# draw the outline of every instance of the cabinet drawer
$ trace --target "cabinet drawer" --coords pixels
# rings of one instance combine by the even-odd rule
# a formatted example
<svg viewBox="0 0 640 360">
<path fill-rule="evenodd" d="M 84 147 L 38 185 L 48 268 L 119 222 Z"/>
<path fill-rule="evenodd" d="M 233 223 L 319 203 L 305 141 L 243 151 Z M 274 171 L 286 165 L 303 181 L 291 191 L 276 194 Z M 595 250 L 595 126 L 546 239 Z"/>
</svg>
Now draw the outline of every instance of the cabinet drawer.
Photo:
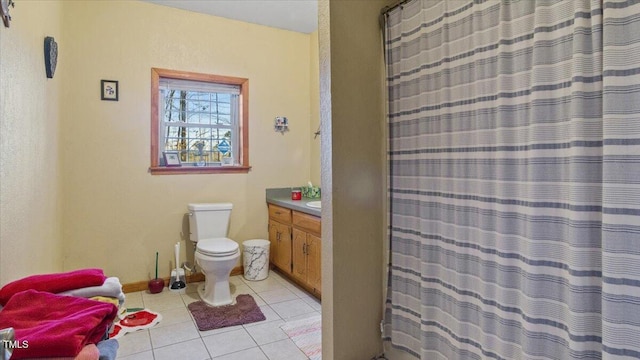
<svg viewBox="0 0 640 360">
<path fill-rule="evenodd" d="M 291 222 L 291 210 L 289 209 L 278 206 L 277 205 L 269 204 L 269 217 L 273 219 L 286 224 L 290 224 Z"/>
<path fill-rule="evenodd" d="M 304 229 L 312 233 L 319 235 L 321 234 L 321 222 L 320 218 L 300 212 L 294 211 L 293 214 L 293 226 Z"/>
</svg>

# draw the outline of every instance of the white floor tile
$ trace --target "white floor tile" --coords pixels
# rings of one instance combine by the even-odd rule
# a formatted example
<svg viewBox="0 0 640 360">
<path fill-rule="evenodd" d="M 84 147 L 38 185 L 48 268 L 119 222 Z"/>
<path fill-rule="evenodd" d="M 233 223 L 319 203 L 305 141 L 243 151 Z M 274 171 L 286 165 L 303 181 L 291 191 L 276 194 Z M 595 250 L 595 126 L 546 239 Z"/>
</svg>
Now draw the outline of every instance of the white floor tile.
<svg viewBox="0 0 640 360">
<path fill-rule="evenodd" d="M 134 293 L 129 293 L 125 294 L 125 301 L 124 306 L 127 308 L 144 308 L 144 306 L 141 292 L 132 292 Z"/>
<path fill-rule="evenodd" d="M 309 313 L 317 313 L 312 307 L 303 300 L 298 298 L 298 299 L 281 302 L 270 305 L 273 310 L 282 318 L 286 320 L 293 317 L 304 314 Z"/>
<path fill-rule="evenodd" d="M 239 330 L 243 329 L 243 325 L 238 325 L 234 326 L 226 327 L 210 330 L 204 331 L 199 331 L 200 336 L 203 337 L 222 333 L 232 331 Z"/>
<path fill-rule="evenodd" d="M 237 275 L 235 276 L 231 276 L 229 279 L 230 284 L 237 285 L 244 285 L 245 283 L 243 278 L 241 275 Z"/>
<path fill-rule="evenodd" d="M 144 300 L 145 299 L 150 298 L 154 298 L 168 296 L 173 294 L 168 288 L 166 285 L 161 292 L 153 294 L 148 291 L 148 290 L 140 292 Z"/>
<path fill-rule="evenodd" d="M 272 304 L 289 300 L 298 299 L 298 296 L 296 295 L 288 289 L 283 287 L 278 289 L 262 292 L 258 294 L 267 304 Z"/>
<path fill-rule="evenodd" d="M 252 293 L 254 294 L 251 294 L 254 299 L 254 300 L 258 306 L 260 306 L 267 305 L 265 301 L 258 295 L 256 293 Z"/>
<path fill-rule="evenodd" d="M 266 305 L 260 305 L 259 307 L 265 318 L 264 322 L 276 321 L 277 320 L 282 320 L 282 319 L 270 306 L 265 304 Z M 246 324 L 245 327 L 252 326 L 256 324 L 259 324 L 261 322 L 258 322 L 254 323 Z"/>
<path fill-rule="evenodd" d="M 174 293 L 165 288 L 160 294 L 151 294 L 145 291 L 126 294 L 126 306 L 130 308 L 137 307 L 144 307 L 162 314 L 163 320 L 152 329 L 130 333 L 119 339 L 120 347 L 118 354 L 118 360 L 164 360 L 169 359 L 192 360 L 301 360 L 307 358 L 279 327 L 286 322 L 319 315 L 321 310 L 321 302 L 275 271 L 270 271 L 269 277 L 261 281 L 249 281 L 240 276 L 231 276 L 230 281 L 233 296 L 240 294 L 247 293 L 253 296 L 267 320 L 254 323 L 206 331 L 199 331 L 188 309 L 188 304 L 201 300 L 195 289 L 203 282 L 187 284 L 184 294 Z"/>
<path fill-rule="evenodd" d="M 202 338 L 210 354 L 214 357 L 232 353 L 242 350 L 248 349 L 257 346 L 257 345 L 245 329 L 236 330 L 208 336 Z"/>
<path fill-rule="evenodd" d="M 184 301 L 185 306 L 187 306 L 191 303 L 198 301 L 202 300 L 201 299 L 197 293 L 198 292 L 194 293 L 190 293 L 182 294 L 181 296 L 183 303 Z"/>
<path fill-rule="evenodd" d="M 191 321 L 191 317 L 190 313 L 184 305 L 183 307 L 178 307 L 165 310 L 161 312 L 162 319 L 157 325 L 152 328 L 155 329 L 169 325 Z"/>
<path fill-rule="evenodd" d="M 158 348 L 154 348 L 153 353 L 155 360 L 173 360 L 177 359 L 192 360 L 207 360 L 211 358 L 201 338 L 196 339 Z"/>
<path fill-rule="evenodd" d="M 299 297 L 308 296 L 308 293 L 301 287 L 294 283 L 290 282 L 283 282 L 283 286 L 288 289 Z"/>
<path fill-rule="evenodd" d="M 293 322 L 299 320 L 317 316 L 321 315 L 319 312 L 315 311 L 313 312 L 307 313 L 292 317 L 286 319 L 286 322 Z"/>
<path fill-rule="evenodd" d="M 245 280 L 246 285 L 248 285 L 253 291 L 257 293 L 284 288 L 284 284 L 280 281 L 272 277 L 267 277 L 266 279 L 259 281 L 249 281 Z"/>
<path fill-rule="evenodd" d="M 311 306 L 314 310 L 321 312 L 322 307 L 321 305 L 321 301 L 316 298 L 312 296 L 304 296 L 300 298 Z"/>
<path fill-rule="evenodd" d="M 262 351 L 266 354 L 269 360 L 305 360 L 309 358 L 289 339 L 271 343 L 261 346 Z"/>
<path fill-rule="evenodd" d="M 252 348 L 233 353 L 212 358 L 215 360 L 269 360 L 259 347 Z"/>
<path fill-rule="evenodd" d="M 185 289 L 185 293 L 188 294 L 193 293 L 197 293 L 197 286 L 198 286 L 200 282 L 195 282 L 193 283 L 187 283 L 187 287 Z"/>
<path fill-rule="evenodd" d="M 269 277 L 277 280 L 281 282 L 287 283 L 290 281 L 286 279 L 279 273 L 280 272 L 274 270 L 270 270 L 269 275 Z"/>
<path fill-rule="evenodd" d="M 153 352 L 151 350 L 147 351 L 134 354 L 127 356 L 121 356 L 120 351 L 118 353 L 117 360 L 154 360 Z"/>
<path fill-rule="evenodd" d="M 163 327 L 150 329 L 151 341 L 154 349 L 160 347 L 171 345 L 193 339 L 198 338 L 199 334 L 193 321 L 179 323 L 168 325 Z"/>
<path fill-rule="evenodd" d="M 247 285 L 243 283 L 238 285 L 230 284 L 230 288 L 232 297 L 234 298 L 241 294 L 249 294 L 255 297 L 255 292 Z"/>
<path fill-rule="evenodd" d="M 254 326 L 246 327 L 246 329 L 249 334 L 254 340 L 258 345 L 261 345 L 289 338 L 280 327 L 285 322 L 281 320 L 263 323 L 258 323 Z"/>
<path fill-rule="evenodd" d="M 119 344 L 118 355 L 122 357 L 130 355 L 147 351 L 152 349 L 150 338 L 149 330 L 141 330 L 134 332 L 128 333 L 118 339 Z"/>
<path fill-rule="evenodd" d="M 180 294 L 174 293 L 164 294 L 166 293 L 160 293 L 158 294 L 152 294 L 149 296 L 145 296 L 143 293 L 143 301 L 146 308 L 153 311 L 157 312 L 161 312 L 165 310 L 172 309 L 178 307 L 184 307 L 185 305 Z"/>
</svg>

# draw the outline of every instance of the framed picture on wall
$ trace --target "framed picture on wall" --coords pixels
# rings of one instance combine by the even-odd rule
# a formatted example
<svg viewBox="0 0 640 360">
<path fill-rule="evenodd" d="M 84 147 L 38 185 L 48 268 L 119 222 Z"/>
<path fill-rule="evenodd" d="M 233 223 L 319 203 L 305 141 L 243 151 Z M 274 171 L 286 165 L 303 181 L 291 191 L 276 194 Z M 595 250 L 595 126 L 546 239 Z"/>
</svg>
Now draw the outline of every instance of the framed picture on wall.
<svg viewBox="0 0 640 360">
<path fill-rule="evenodd" d="M 180 160 L 179 153 L 178 152 L 166 151 L 167 152 L 163 152 L 164 161 L 166 166 L 181 166 L 181 162 Z"/>
<path fill-rule="evenodd" d="M 118 101 L 118 81 L 110 80 L 101 80 L 101 100 Z"/>
</svg>

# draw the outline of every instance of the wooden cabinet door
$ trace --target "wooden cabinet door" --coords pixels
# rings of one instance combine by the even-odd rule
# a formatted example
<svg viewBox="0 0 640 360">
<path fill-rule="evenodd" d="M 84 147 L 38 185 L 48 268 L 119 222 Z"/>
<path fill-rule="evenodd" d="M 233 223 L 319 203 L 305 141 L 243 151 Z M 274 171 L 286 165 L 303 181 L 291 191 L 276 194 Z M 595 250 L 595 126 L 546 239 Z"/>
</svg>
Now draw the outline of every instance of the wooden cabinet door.
<svg viewBox="0 0 640 360">
<path fill-rule="evenodd" d="M 291 270 L 291 228 L 287 225 L 281 224 L 275 221 L 269 221 L 269 239 L 271 243 L 270 250 L 270 258 L 272 263 L 283 271 L 290 272 Z"/>
<path fill-rule="evenodd" d="M 307 279 L 307 268 L 306 247 L 307 233 L 297 229 L 293 228 L 293 233 L 292 254 L 293 268 L 292 275 L 299 280 L 306 283 Z"/>
<path fill-rule="evenodd" d="M 274 264 L 274 260 L 277 256 L 278 249 L 277 246 L 277 242 L 276 237 L 277 239 L 278 224 L 271 220 L 269 220 L 269 228 L 268 226 L 269 231 L 270 251 L 270 262 Z"/>
<path fill-rule="evenodd" d="M 321 292 L 321 238 L 311 234 L 307 234 L 307 244 L 306 248 L 307 262 L 307 282 L 315 291 Z"/>
</svg>

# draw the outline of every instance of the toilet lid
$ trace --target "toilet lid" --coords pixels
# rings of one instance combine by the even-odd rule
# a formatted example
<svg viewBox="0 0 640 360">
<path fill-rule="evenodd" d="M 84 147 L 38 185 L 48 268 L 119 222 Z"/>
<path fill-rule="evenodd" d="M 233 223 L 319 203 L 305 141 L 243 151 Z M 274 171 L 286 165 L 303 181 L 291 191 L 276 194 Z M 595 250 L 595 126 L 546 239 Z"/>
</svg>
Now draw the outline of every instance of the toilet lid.
<svg viewBox="0 0 640 360">
<path fill-rule="evenodd" d="M 236 242 L 230 239 L 226 238 L 213 238 L 209 239 L 198 240 L 196 247 L 198 252 L 204 255 L 213 256 L 227 256 L 232 255 L 238 252 L 239 246 Z"/>
</svg>

